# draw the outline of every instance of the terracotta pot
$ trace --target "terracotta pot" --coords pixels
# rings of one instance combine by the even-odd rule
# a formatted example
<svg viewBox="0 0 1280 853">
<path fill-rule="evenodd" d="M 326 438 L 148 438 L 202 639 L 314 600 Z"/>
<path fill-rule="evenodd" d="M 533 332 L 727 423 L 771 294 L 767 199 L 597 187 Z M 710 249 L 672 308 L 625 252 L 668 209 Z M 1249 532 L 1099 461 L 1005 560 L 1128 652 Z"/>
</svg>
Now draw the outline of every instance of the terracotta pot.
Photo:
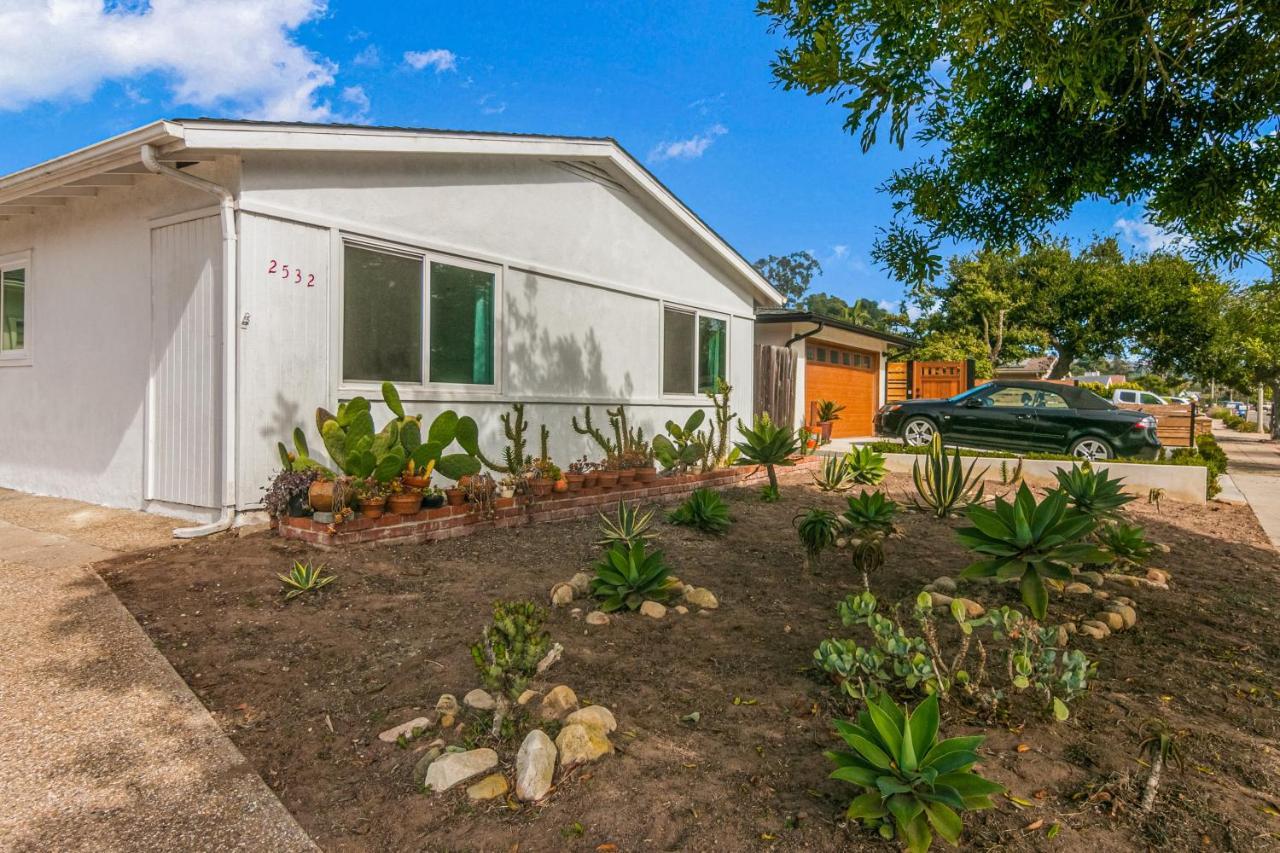
<svg viewBox="0 0 1280 853">
<path fill-rule="evenodd" d="M 450 506 L 458 506 L 462 505 L 465 499 L 465 492 L 463 488 L 459 487 L 453 487 L 445 490 L 447 501 Z"/>
<path fill-rule="evenodd" d="M 360 502 L 360 514 L 362 518 L 376 519 L 381 517 L 384 513 L 387 501 L 386 498 L 366 499 Z"/>
<path fill-rule="evenodd" d="M 556 493 L 565 493 L 570 489 L 567 481 L 563 476 L 561 478 L 553 483 L 553 491 Z"/>
<path fill-rule="evenodd" d="M 387 498 L 387 510 L 393 513 L 401 515 L 414 515 L 421 509 L 422 499 L 421 493 L 413 492 L 407 492 L 399 494 L 393 494 Z"/>
<path fill-rule="evenodd" d="M 438 493 L 423 496 L 423 507 L 427 509 L 436 509 L 446 504 L 446 495 Z"/>
<path fill-rule="evenodd" d="M 619 472 L 615 470 L 603 470 L 598 473 L 598 487 L 605 489 L 610 489 L 618 485 L 619 479 Z"/>
<path fill-rule="evenodd" d="M 833 423 L 832 421 L 821 421 L 818 426 L 822 442 L 827 444 L 830 440 L 832 431 Z"/>
<path fill-rule="evenodd" d="M 567 490 L 577 492 L 584 486 L 585 475 L 580 473 L 566 473 L 563 478 L 567 485 Z"/>
<path fill-rule="evenodd" d="M 635 469 L 625 468 L 626 469 L 621 469 L 617 472 L 618 476 L 617 481 L 619 486 L 623 486 L 628 485 L 634 481 L 636 473 Z"/>
<path fill-rule="evenodd" d="M 583 488 L 596 488 L 599 483 L 599 472 L 594 469 L 583 474 L 583 480 L 582 484 Z"/>
<path fill-rule="evenodd" d="M 430 483 L 430 477 L 424 477 L 405 475 L 400 478 L 406 487 L 420 489 L 424 489 L 428 487 Z"/>
<path fill-rule="evenodd" d="M 544 479 L 535 479 L 530 482 L 532 494 L 536 496 L 545 496 L 550 493 L 553 485 L 551 481 Z"/>
<path fill-rule="evenodd" d="M 308 494 L 308 501 L 313 511 L 320 512 L 333 512 L 334 501 L 335 482 L 331 480 L 316 480 L 310 486 Z"/>
<path fill-rule="evenodd" d="M 635 468 L 635 480 L 638 482 L 653 482 L 657 477 L 657 470 L 651 467 Z"/>
<path fill-rule="evenodd" d="M 511 508 L 515 505 L 515 501 L 514 497 L 500 497 L 495 500 L 495 509 L 499 510 Z"/>
</svg>

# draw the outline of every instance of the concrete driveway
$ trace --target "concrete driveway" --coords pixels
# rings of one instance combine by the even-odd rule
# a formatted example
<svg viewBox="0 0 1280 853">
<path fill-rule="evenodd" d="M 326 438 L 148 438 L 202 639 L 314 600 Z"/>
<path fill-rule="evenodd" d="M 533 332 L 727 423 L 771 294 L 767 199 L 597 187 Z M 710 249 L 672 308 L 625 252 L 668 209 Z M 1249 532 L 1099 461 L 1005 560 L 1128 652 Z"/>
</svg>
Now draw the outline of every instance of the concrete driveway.
<svg viewBox="0 0 1280 853">
<path fill-rule="evenodd" d="M 171 519 L 0 490 L 0 576 L 5 586 L 0 601 L 0 800 L 0 849 L 26 851 L 315 850 L 314 845 L 89 565 L 131 550 L 174 547 Z"/>
<path fill-rule="evenodd" d="M 1238 489 L 1244 495 L 1274 547 L 1280 551 L 1280 443 L 1270 441 L 1266 435 L 1241 433 L 1224 429 L 1214 429 L 1214 436 L 1228 457 L 1228 473 Z"/>
</svg>

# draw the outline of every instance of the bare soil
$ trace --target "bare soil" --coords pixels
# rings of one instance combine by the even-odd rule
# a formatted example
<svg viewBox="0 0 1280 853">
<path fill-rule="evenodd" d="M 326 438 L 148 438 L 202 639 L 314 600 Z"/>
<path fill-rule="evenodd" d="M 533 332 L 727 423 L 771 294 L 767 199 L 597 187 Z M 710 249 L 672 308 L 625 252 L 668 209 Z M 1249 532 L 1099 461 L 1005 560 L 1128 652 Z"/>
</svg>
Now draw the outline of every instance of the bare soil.
<svg viewBox="0 0 1280 853">
<path fill-rule="evenodd" d="M 551 611 L 547 628 L 567 649 L 545 684 L 568 683 L 582 700 L 608 705 L 619 720 L 616 755 L 570 773 L 540 806 L 502 800 L 470 805 L 462 789 L 425 796 L 411 782 L 416 753 L 377 741 L 378 732 L 433 707 L 439 693 L 463 694 L 477 684 L 468 648 L 487 621 L 494 597 L 547 600 L 548 588 L 594 563 L 595 522 L 585 521 L 494 531 L 436 544 L 320 552 L 264 534 L 133 555 L 99 566 L 103 576 L 305 829 L 327 850 L 611 850 L 869 849 L 890 848 L 842 816 L 853 789 L 830 779 L 822 750 L 838 745 L 830 721 L 853 710 L 811 667 L 812 651 L 822 638 L 848 635 L 836 616 L 835 602 L 862 587 L 842 552 L 827 553 L 812 578 L 802 578 L 792 516 L 812 504 L 840 509 L 843 499 L 791 484 L 778 504 L 761 504 L 753 488 L 726 492 L 737 523 L 719 539 L 658 522 L 658 542 L 681 579 L 716 591 L 721 607 L 705 615 L 621 616 L 605 627 L 588 627 L 565 607 Z M 1172 573 L 1171 589 L 1111 590 L 1137 600 L 1138 626 L 1098 642 L 1081 636 L 1074 643 L 1099 662 L 1099 678 L 1066 723 L 1055 724 L 1021 706 L 1005 722 L 984 726 L 960 703 L 944 708 L 944 736 L 987 731 L 981 771 L 1010 788 L 995 810 L 966 816 L 966 846 L 971 849 L 1127 851 L 1145 849 L 1273 850 L 1280 844 L 1277 587 L 1280 562 L 1247 507 L 1166 503 L 1161 510 L 1135 503 L 1130 513 L 1172 551 L 1158 562 Z M 908 514 L 873 587 L 883 601 L 909 601 L 937 575 L 956 576 L 969 560 L 950 530 L 961 523 Z M 1156 714 L 1180 731 L 1186 771 L 1167 770 L 1151 817 L 1136 809 L 1147 767 L 1138 760 L 1139 726 Z M 285 604 L 276 577 L 295 559 L 323 561 L 339 578 L 326 591 Z M 1005 588 L 964 584 L 963 593 L 991 605 L 1007 601 Z M 1081 598 L 1054 596 L 1050 613 L 1062 619 L 1085 614 Z M 517 741 L 499 746 L 503 769 L 511 775 Z M 909 482 L 891 477 L 886 489 L 905 502 Z"/>
</svg>

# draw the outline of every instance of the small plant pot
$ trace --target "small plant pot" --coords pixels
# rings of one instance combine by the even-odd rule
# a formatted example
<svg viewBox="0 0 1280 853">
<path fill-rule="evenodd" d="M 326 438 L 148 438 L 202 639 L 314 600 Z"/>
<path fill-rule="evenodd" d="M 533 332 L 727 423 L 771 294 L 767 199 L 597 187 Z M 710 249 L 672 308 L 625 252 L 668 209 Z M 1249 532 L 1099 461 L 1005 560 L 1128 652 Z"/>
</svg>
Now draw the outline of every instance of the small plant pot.
<svg viewBox="0 0 1280 853">
<path fill-rule="evenodd" d="M 308 501 L 312 510 L 316 512 L 332 512 L 334 505 L 335 482 L 331 480 L 316 480 L 310 486 L 308 494 Z"/>
<path fill-rule="evenodd" d="M 288 506 L 288 516 L 292 518 L 298 518 L 307 517 L 311 514 L 309 507 L 309 500 L 307 494 L 295 494 L 290 500 Z"/>
<path fill-rule="evenodd" d="M 378 499 L 361 500 L 359 509 L 361 518 L 375 519 L 379 518 L 385 513 L 387 500 L 385 498 L 376 498 Z"/>
<path fill-rule="evenodd" d="M 551 481 L 543 479 L 535 479 L 530 482 L 531 491 L 534 496 L 543 497 L 551 493 L 553 485 Z"/>
<path fill-rule="evenodd" d="M 648 483 L 655 481 L 657 477 L 657 470 L 651 467 L 635 468 L 635 482 Z"/>
<path fill-rule="evenodd" d="M 445 505 L 446 501 L 446 497 L 444 494 L 437 493 L 423 496 L 422 506 L 426 509 L 435 509 Z"/>
<path fill-rule="evenodd" d="M 403 484 L 407 487 L 422 490 L 427 488 L 430 483 L 430 477 L 423 477 L 406 475 L 401 477 Z"/>
<path fill-rule="evenodd" d="M 596 488 L 599 484 L 599 472 L 594 470 L 583 473 L 582 488 Z"/>
<path fill-rule="evenodd" d="M 553 483 L 552 489 L 556 494 L 564 493 L 570 490 L 567 480 L 563 477 Z"/>
<path fill-rule="evenodd" d="M 445 490 L 447 501 L 450 506 L 459 506 L 463 504 L 465 499 L 465 492 L 463 488 L 459 487 L 453 487 Z"/>
<path fill-rule="evenodd" d="M 822 443 L 830 443 L 833 425 L 833 421 L 821 421 L 818 425 L 820 435 Z"/>
<path fill-rule="evenodd" d="M 566 473 L 563 480 L 566 482 L 568 491 L 575 492 L 580 491 L 583 487 L 585 479 L 585 474 Z"/>
<path fill-rule="evenodd" d="M 509 509 L 515 505 L 515 500 L 513 496 L 509 495 L 500 497 L 495 500 L 494 507 L 497 510 Z"/>
<path fill-rule="evenodd" d="M 499 489 L 499 498 L 505 500 L 514 498 L 515 492 L 514 488 L 507 487 Z"/>
<path fill-rule="evenodd" d="M 419 493 L 403 493 L 390 495 L 387 500 L 387 510 L 395 514 L 404 515 L 413 515 L 419 512 L 422 506 L 423 496 Z"/>
<path fill-rule="evenodd" d="M 598 472 L 598 479 L 597 483 L 600 488 L 608 490 L 613 488 L 619 484 L 619 472 L 615 470 L 608 470 Z"/>
<path fill-rule="evenodd" d="M 622 469 L 617 472 L 618 476 L 617 482 L 619 486 L 626 486 L 631 484 L 635 479 L 636 473 L 635 469 Z"/>
</svg>

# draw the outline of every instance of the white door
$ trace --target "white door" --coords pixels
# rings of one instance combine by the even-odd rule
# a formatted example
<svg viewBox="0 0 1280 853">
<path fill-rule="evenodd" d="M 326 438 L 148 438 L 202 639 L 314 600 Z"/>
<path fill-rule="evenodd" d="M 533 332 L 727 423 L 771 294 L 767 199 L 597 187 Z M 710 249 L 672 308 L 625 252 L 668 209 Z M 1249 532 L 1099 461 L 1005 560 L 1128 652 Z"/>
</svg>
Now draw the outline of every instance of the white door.
<svg viewBox="0 0 1280 853">
<path fill-rule="evenodd" d="M 200 507 L 216 507 L 222 505 L 220 445 L 221 411 L 221 290 L 222 277 L 220 224 L 217 215 L 152 229 L 151 281 L 152 305 L 152 367 L 149 394 L 147 499 Z"/>
</svg>

